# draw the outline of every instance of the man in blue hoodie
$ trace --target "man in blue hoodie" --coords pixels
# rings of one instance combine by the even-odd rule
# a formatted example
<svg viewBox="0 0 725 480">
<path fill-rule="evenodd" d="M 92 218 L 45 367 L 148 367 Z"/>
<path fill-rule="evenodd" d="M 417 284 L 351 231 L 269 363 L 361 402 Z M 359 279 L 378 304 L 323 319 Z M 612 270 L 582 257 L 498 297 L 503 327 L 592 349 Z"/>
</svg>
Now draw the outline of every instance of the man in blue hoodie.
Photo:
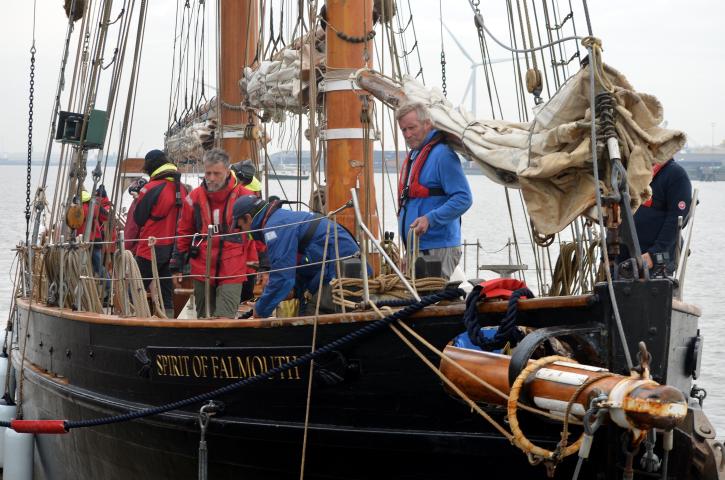
<svg viewBox="0 0 725 480">
<path fill-rule="evenodd" d="M 423 103 L 408 103 L 397 109 L 396 118 L 410 151 L 403 165 L 398 188 L 399 206 L 398 219 L 401 238 L 407 246 L 411 229 L 418 236 L 420 256 L 441 260 L 442 276 L 448 279 L 461 259 L 461 217 L 472 205 L 472 195 L 459 158 L 446 143 L 443 133 L 433 128 L 428 108 Z"/>
<path fill-rule="evenodd" d="M 296 297 L 300 299 L 300 315 L 313 315 L 316 307 L 316 297 L 320 284 L 320 273 L 324 271 L 323 287 L 320 302 L 320 312 L 327 313 L 334 311 L 329 282 L 336 277 L 336 261 L 335 228 L 337 228 L 337 245 L 340 259 L 359 254 L 358 244 L 346 229 L 319 214 L 282 209 L 278 201 L 270 202 L 249 194 L 236 199 L 233 211 L 235 224 L 243 231 L 252 231 L 253 238 L 265 244 L 270 268 L 269 279 L 262 294 L 255 303 L 254 317 L 267 317 L 273 314 L 275 308 L 294 291 Z M 324 269 L 321 264 L 329 230 Z"/>
</svg>

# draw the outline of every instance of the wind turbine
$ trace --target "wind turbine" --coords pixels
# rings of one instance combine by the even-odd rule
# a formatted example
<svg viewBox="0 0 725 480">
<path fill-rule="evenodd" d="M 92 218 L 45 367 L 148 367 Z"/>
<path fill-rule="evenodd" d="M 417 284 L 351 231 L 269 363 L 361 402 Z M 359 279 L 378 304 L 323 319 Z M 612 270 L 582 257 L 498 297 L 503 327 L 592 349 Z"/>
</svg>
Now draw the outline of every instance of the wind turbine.
<svg viewBox="0 0 725 480">
<path fill-rule="evenodd" d="M 444 23 L 443 25 L 446 30 L 465 57 L 469 60 L 471 69 L 468 82 L 463 96 L 461 101 L 461 105 L 465 103 L 470 92 L 471 96 L 470 111 L 472 113 L 474 118 L 477 118 L 477 71 L 479 67 L 483 66 L 484 62 L 476 62 L 469 54 L 448 27 Z M 484 63 L 489 65 L 499 63 L 510 62 L 513 58 L 500 58 L 498 59 L 491 59 Z"/>
</svg>

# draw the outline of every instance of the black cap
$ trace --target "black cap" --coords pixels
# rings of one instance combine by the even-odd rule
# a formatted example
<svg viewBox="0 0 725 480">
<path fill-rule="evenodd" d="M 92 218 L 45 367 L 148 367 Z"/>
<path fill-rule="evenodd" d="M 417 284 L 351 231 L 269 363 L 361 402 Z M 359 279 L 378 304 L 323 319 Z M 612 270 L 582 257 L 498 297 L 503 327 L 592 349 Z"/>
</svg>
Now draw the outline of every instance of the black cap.
<svg viewBox="0 0 725 480">
<path fill-rule="evenodd" d="M 163 165 L 167 163 L 171 163 L 166 155 L 162 150 L 155 149 L 148 152 L 145 157 L 145 163 L 144 161 L 143 171 L 150 175 L 157 169 Z"/>
<path fill-rule="evenodd" d="M 267 202 L 263 199 L 260 198 L 255 195 L 245 195 L 238 198 L 235 202 L 233 208 L 233 224 L 236 225 L 238 219 L 247 214 L 254 216 L 266 206 Z"/>
<path fill-rule="evenodd" d="M 234 172 L 237 178 L 241 183 L 245 185 L 251 182 L 254 177 L 256 173 L 256 169 L 253 163 L 250 159 L 248 159 L 241 162 L 236 163 L 231 166 L 231 168 Z"/>
</svg>

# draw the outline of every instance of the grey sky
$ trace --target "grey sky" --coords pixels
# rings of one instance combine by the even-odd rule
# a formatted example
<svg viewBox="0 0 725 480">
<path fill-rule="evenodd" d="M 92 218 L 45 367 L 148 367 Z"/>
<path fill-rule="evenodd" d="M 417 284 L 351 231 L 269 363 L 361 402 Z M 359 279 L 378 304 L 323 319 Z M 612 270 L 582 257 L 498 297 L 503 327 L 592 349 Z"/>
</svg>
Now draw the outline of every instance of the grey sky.
<svg viewBox="0 0 725 480">
<path fill-rule="evenodd" d="M 713 137 L 716 144 L 725 139 L 725 56 L 722 52 L 725 36 L 722 22 L 725 18 L 725 3 L 714 0 L 685 2 L 670 0 L 589 0 L 594 32 L 603 41 L 605 61 L 625 74 L 637 90 L 653 94 L 663 103 L 668 126 L 686 131 L 692 145 L 710 145 Z M 155 0 L 150 4 L 136 114 L 130 149 L 130 154 L 143 153 L 162 144 L 167 118 L 174 16 L 176 2 L 172 0 Z M 0 19 L 3 43 L 0 56 L 3 73 L 0 77 L 2 115 L 0 119 L 0 152 L 24 152 L 27 147 L 27 120 L 29 51 L 32 35 L 32 0 L 23 0 L 5 8 L 6 13 Z M 50 119 L 50 111 L 57 79 L 66 21 L 61 0 L 37 0 L 35 120 L 35 152 L 44 151 Z M 426 84 L 440 86 L 440 25 L 438 20 L 439 0 L 411 0 L 416 28 L 422 50 Z M 472 13 L 467 0 L 444 0 L 443 6 L 444 21 L 466 47 L 472 58 L 480 60 Z M 470 72 L 469 63 L 459 52 L 451 39 L 444 33 L 449 98 L 455 105 L 460 102 Z M 502 2 L 485 1 L 480 3 L 488 25 L 502 40 L 509 37 Z M 511 64 L 500 64 L 495 67 L 505 113 L 509 119 L 517 121 L 515 104 L 510 94 Z M 478 82 L 478 115 L 483 118 L 489 111 L 484 85 Z M 578 35 L 585 35 L 585 21 L 580 16 L 577 21 Z M 491 57 L 507 57 L 502 49 L 491 47 Z M 569 6 L 567 1 L 559 0 L 562 9 Z M 109 148 L 114 151 L 118 145 L 114 139 Z M 122 2 L 117 1 L 113 11 L 117 12 Z M 571 0 L 576 9 L 582 2 Z M 214 42 L 213 36 L 206 41 L 212 46 Z"/>
</svg>

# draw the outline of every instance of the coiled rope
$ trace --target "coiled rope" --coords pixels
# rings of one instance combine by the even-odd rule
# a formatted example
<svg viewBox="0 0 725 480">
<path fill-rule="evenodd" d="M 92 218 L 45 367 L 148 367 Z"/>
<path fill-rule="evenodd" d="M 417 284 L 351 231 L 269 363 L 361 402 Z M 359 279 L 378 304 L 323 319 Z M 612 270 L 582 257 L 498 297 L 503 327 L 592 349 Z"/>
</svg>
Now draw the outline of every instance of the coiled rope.
<svg viewBox="0 0 725 480">
<path fill-rule="evenodd" d="M 516 345 L 524 336 L 516 324 L 518 312 L 518 302 L 521 297 L 534 298 L 534 294 L 526 287 L 520 288 L 512 292 L 508 301 L 508 305 L 506 313 L 500 323 L 497 331 L 492 339 L 487 338 L 482 332 L 478 322 L 477 308 L 478 302 L 485 299 L 485 293 L 482 286 L 478 285 L 471 291 L 466 299 L 466 307 L 463 318 L 469 338 L 473 344 L 487 351 L 503 348 L 507 343 L 512 347 Z"/>
<path fill-rule="evenodd" d="M 348 308 L 356 308 L 362 296 L 364 285 L 362 279 L 352 278 L 338 278 L 331 281 L 332 296 L 334 304 Z M 367 281 L 370 294 L 382 295 L 396 299 L 410 299 L 411 297 L 402 280 L 394 273 L 376 277 Z M 431 277 L 413 280 L 406 278 L 417 291 L 427 292 L 444 290 L 448 280 L 441 278 Z"/>
</svg>

